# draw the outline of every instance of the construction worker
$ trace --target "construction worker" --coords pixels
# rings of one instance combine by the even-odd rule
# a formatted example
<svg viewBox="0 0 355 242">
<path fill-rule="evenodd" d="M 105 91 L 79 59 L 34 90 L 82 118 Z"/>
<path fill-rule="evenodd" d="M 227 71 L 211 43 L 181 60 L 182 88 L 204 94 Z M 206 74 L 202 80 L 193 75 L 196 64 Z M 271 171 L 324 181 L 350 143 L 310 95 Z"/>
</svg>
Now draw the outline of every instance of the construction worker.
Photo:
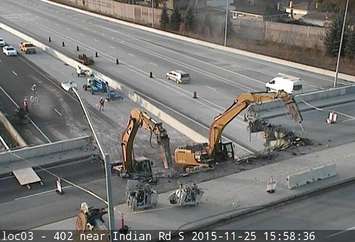
<svg viewBox="0 0 355 242">
<path fill-rule="evenodd" d="M 38 103 L 38 98 L 37 89 L 38 89 L 36 84 L 34 83 L 31 88 L 32 94 L 30 97 L 30 102 L 33 103 Z"/>
<path fill-rule="evenodd" d="M 103 97 L 101 97 L 99 101 L 99 111 L 103 111 L 104 109 L 104 107 L 105 101 Z"/>
<path fill-rule="evenodd" d="M 26 113 L 30 112 L 29 111 L 29 103 L 27 97 L 25 97 L 23 103 L 23 108 Z"/>
<path fill-rule="evenodd" d="M 37 85 L 34 83 L 31 88 L 34 98 L 35 97 L 37 96 Z"/>
</svg>

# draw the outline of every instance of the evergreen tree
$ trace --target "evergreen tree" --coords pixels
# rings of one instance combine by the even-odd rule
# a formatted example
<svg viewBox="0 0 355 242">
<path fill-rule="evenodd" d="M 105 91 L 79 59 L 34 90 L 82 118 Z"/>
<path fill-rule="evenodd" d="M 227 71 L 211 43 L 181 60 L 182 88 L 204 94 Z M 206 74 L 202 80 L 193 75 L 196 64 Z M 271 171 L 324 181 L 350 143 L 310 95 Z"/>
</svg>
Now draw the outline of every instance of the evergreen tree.
<svg viewBox="0 0 355 242">
<path fill-rule="evenodd" d="M 352 59 L 355 58 L 355 30 L 354 30 L 350 33 L 349 34 L 346 47 L 345 48 L 345 52 L 348 57 Z"/>
<path fill-rule="evenodd" d="M 178 9 L 176 7 L 175 9 L 172 15 L 171 14 L 170 25 L 171 29 L 175 31 L 179 30 L 180 25 L 181 21 L 181 15 Z"/>
<path fill-rule="evenodd" d="M 166 30 L 167 27 L 169 23 L 169 16 L 168 14 L 166 5 L 164 4 L 162 11 L 160 22 L 160 25 L 161 29 Z"/>
<path fill-rule="evenodd" d="M 191 31 L 193 28 L 194 20 L 194 16 L 192 8 L 189 8 L 187 12 L 186 11 L 185 19 L 185 23 L 188 30 L 189 31 Z"/>
<path fill-rule="evenodd" d="M 325 45 L 327 49 L 327 53 L 333 56 L 335 56 L 338 54 L 340 41 L 343 22 L 343 16 L 340 14 L 338 14 L 331 24 L 331 26 L 326 34 L 325 43 Z M 343 55 L 346 44 L 347 37 L 347 33 L 346 32 L 344 33 L 344 37 L 341 54 L 342 53 Z"/>
</svg>

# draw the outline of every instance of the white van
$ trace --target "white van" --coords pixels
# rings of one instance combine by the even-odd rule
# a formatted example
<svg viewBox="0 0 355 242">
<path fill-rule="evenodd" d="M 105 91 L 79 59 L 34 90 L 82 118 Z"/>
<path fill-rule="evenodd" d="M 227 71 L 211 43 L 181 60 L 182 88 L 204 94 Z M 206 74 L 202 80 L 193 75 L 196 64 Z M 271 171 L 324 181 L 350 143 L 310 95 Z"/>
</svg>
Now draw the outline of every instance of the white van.
<svg viewBox="0 0 355 242">
<path fill-rule="evenodd" d="M 302 92 L 303 88 L 302 84 L 302 80 L 300 78 L 280 73 L 279 72 L 278 76 L 266 83 L 266 90 L 267 92 L 272 91 L 270 92 L 275 92 L 283 90 L 289 94 L 293 94 Z"/>
<path fill-rule="evenodd" d="M 183 71 L 179 70 L 174 70 L 176 71 L 171 71 L 166 74 L 166 77 L 168 80 L 172 80 L 176 82 L 177 84 L 181 84 L 186 83 L 190 81 L 190 75 L 187 73 Z"/>
</svg>

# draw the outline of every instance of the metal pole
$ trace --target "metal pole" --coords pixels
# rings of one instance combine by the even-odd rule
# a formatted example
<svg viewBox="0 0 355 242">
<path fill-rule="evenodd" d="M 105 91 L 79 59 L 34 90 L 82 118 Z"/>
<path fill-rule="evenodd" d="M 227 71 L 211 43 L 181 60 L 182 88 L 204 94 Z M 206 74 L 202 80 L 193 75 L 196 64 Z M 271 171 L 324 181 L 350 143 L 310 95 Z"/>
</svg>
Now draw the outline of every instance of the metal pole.
<svg viewBox="0 0 355 242">
<path fill-rule="evenodd" d="M 226 0 L 227 4 L 226 2 L 226 9 L 225 22 L 225 26 L 224 41 L 224 46 L 228 45 L 227 44 L 227 38 L 228 22 L 229 6 L 229 0 Z"/>
<path fill-rule="evenodd" d="M 336 67 L 335 78 L 333 87 L 335 88 L 337 85 L 338 78 L 339 66 L 340 59 L 342 47 L 344 34 L 345 30 L 346 21 L 348 8 L 349 0 L 347 0 L 345 10 L 343 22 L 342 29 L 341 37 L 340 42 L 338 54 Z"/>
<path fill-rule="evenodd" d="M 109 223 L 108 223 L 111 236 L 110 237 L 110 241 L 112 241 L 112 231 L 113 231 L 115 227 L 114 222 L 115 222 L 114 217 L 114 211 L 112 201 L 112 196 L 111 175 L 109 165 L 109 158 L 108 154 L 105 154 L 96 134 L 88 113 L 84 104 L 83 103 L 81 98 L 76 89 L 77 88 L 72 88 L 73 91 L 79 100 L 81 106 L 84 112 L 86 118 L 88 122 L 92 133 L 97 144 L 103 159 L 105 167 L 106 188 L 106 191 L 108 211 Z"/>
<path fill-rule="evenodd" d="M 109 230 L 110 237 L 110 241 L 113 241 L 113 230 L 115 229 L 114 210 L 112 200 L 112 190 L 110 165 L 109 163 L 110 159 L 109 154 L 104 154 L 104 163 L 105 167 L 106 187 L 106 191 L 107 197 L 106 197 L 108 204 Z"/>
<path fill-rule="evenodd" d="M 152 1 L 152 7 L 151 5 L 152 9 L 152 28 L 154 28 L 154 0 L 150 0 Z"/>
</svg>

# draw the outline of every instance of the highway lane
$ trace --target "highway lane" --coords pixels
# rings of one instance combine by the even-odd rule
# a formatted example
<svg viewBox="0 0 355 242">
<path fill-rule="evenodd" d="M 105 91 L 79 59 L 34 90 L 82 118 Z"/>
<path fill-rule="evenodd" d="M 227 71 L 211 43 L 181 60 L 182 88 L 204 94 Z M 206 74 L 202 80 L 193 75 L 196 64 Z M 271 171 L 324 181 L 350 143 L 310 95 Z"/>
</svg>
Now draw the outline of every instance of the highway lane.
<svg viewBox="0 0 355 242">
<path fill-rule="evenodd" d="M 27 60 L 21 56 L 13 57 L 8 57 L 4 55 L 0 55 L 1 64 L 0 69 L 1 74 L 0 83 L 1 88 L 0 97 L 2 103 L 1 108 L 3 112 L 7 113 L 9 118 L 13 121 L 15 126 L 24 137 L 28 144 L 35 144 L 46 143 L 81 136 L 87 134 L 87 127 L 85 119 L 82 115 L 75 115 L 81 112 L 81 108 L 78 102 L 58 87 L 58 82 Z M 32 94 L 31 87 L 35 82 L 38 87 L 38 95 L 39 99 L 38 103 L 31 103 L 29 110 L 30 111 L 29 118 L 31 119 L 23 122 L 16 122 L 15 113 L 16 106 L 22 106 L 25 96 L 29 100 Z"/>
<path fill-rule="evenodd" d="M 277 207 L 255 214 L 238 218 L 224 223 L 211 226 L 211 229 L 230 230 L 317 230 L 334 230 L 332 231 L 323 231 L 328 237 L 326 241 L 353 241 L 354 232 L 347 231 L 355 228 L 355 183 L 345 185 L 339 186 L 326 192 L 287 204 Z"/>
<path fill-rule="evenodd" d="M 231 104 L 234 97 L 242 92 L 264 89 L 264 82 L 268 81 L 279 72 L 296 75 L 302 77 L 306 80 L 306 90 L 330 86 L 332 81 L 330 77 L 318 76 L 314 74 L 258 60 L 211 49 L 131 28 L 49 5 L 39 1 L 22 1 L 14 2 L 6 0 L 1 2 L 7 10 L 0 13 L 3 19 L 11 25 L 18 27 L 43 41 L 47 41 L 49 35 L 53 38 L 52 46 L 65 52 L 75 53 L 76 45 L 92 54 L 97 50 L 100 56 L 96 61 L 97 67 L 121 81 L 132 86 L 150 96 L 200 122 L 209 125 L 214 117 Z M 164 73 L 172 69 L 181 69 L 189 71 L 193 78 L 190 85 L 178 86 L 163 79 Z M 226 129 L 227 134 L 249 146 L 258 146 L 262 148 L 262 143 L 249 143 L 244 125 L 237 121 L 232 122 Z M 198 90 L 199 100 L 190 99 L 194 90 Z M 117 56 L 123 65 L 115 66 L 114 61 Z M 150 80 L 147 76 L 149 71 L 153 71 L 155 78 Z M 60 47 L 63 40 L 67 43 L 65 48 Z"/>
</svg>

